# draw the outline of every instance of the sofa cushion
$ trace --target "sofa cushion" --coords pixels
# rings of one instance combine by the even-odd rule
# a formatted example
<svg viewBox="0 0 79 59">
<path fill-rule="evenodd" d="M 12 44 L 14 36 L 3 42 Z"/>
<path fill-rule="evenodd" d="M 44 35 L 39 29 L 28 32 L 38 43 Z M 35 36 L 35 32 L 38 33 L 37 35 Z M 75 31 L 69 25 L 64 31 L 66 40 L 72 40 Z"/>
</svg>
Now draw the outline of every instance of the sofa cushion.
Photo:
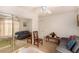
<svg viewBox="0 0 79 59">
<path fill-rule="evenodd" d="M 75 53 L 77 53 L 77 51 L 79 48 L 79 38 L 77 36 L 76 38 L 76 42 L 77 42 L 73 49 L 71 50 Z"/>
<path fill-rule="evenodd" d="M 64 44 L 63 47 L 60 46 L 56 48 L 56 50 L 62 53 L 71 53 L 73 52 L 65 48 Z"/>
<path fill-rule="evenodd" d="M 71 50 L 76 43 L 76 40 L 69 40 L 66 46 L 67 48 L 67 49 Z"/>
<path fill-rule="evenodd" d="M 17 39 L 24 39 L 30 37 L 31 37 L 31 33 L 28 31 L 20 31 L 15 33 Z"/>
</svg>

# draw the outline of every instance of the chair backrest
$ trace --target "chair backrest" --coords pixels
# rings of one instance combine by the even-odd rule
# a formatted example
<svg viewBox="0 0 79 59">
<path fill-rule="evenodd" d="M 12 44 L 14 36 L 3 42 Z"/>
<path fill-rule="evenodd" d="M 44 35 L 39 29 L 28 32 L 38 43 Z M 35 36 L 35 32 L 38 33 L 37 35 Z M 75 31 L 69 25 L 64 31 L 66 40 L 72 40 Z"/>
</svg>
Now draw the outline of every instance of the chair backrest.
<svg viewBox="0 0 79 59">
<path fill-rule="evenodd" d="M 38 31 L 33 31 L 33 35 L 34 39 L 38 39 Z"/>
</svg>

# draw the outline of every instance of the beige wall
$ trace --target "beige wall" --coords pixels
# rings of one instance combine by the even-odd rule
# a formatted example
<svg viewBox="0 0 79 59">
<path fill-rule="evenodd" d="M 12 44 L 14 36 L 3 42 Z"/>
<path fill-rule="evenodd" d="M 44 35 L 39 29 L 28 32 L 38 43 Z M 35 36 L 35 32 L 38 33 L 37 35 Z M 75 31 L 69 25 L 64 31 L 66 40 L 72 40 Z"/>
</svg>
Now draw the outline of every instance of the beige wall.
<svg viewBox="0 0 79 59">
<path fill-rule="evenodd" d="M 54 32 L 60 37 L 68 37 L 70 35 L 77 35 L 78 34 L 77 30 L 78 30 L 76 18 L 76 14 L 73 10 L 72 12 L 67 12 L 60 14 L 52 14 L 52 15 L 47 17 L 43 17 L 39 18 L 39 36 L 43 38 L 45 36 L 52 32 Z"/>
</svg>

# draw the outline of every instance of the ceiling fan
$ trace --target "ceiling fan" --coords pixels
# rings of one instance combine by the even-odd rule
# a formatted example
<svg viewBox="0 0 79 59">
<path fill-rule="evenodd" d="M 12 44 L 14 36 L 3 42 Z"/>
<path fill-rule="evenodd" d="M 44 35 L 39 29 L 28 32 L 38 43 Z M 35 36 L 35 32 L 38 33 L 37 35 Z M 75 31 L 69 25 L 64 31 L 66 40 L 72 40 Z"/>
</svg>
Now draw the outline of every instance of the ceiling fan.
<svg viewBox="0 0 79 59">
<path fill-rule="evenodd" d="M 47 14 L 51 14 L 53 12 L 46 6 L 41 6 L 41 13 Z"/>
</svg>

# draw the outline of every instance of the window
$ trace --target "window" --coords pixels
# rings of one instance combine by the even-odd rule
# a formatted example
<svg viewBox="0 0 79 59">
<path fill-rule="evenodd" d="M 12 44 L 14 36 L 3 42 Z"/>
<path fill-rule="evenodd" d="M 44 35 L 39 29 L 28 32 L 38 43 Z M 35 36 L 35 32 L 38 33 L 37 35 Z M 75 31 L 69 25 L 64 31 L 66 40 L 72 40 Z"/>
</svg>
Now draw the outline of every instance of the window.
<svg viewBox="0 0 79 59">
<path fill-rule="evenodd" d="M 5 37 L 3 36 L 10 37 L 12 36 L 12 20 L 0 20 L 0 36 L 2 36 Z M 19 31 L 19 21 L 14 21 L 14 32 Z"/>
</svg>

